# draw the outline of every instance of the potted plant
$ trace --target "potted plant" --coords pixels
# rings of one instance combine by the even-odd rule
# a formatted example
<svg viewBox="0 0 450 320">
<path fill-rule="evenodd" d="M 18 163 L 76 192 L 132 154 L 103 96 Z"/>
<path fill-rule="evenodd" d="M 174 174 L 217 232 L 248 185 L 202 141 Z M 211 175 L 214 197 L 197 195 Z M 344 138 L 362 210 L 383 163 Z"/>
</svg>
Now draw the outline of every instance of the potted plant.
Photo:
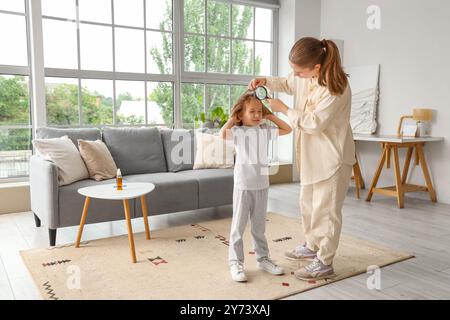
<svg viewBox="0 0 450 320">
<path fill-rule="evenodd" d="M 229 116 L 221 106 L 217 106 L 209 111 L 208 116 L 205 112 L 201 112 L 195 119 L 196 122 L 201 121 L 203 125 L 203 127 L 210 128 L 210 129 L 221 128 L 227 121 Z"/>
</svg>

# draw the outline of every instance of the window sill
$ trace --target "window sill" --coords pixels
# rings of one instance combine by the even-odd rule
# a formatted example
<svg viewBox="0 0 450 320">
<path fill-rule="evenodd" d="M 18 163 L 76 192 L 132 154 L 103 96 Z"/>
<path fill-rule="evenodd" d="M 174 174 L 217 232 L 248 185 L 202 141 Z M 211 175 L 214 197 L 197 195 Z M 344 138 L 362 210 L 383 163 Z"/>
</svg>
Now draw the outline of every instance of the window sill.
<svg viewBox="0 0 450 320">
<path fill-rule="evenodd" d="M 29 186 L 29 183 L 28 178 L 27 180 L 21 181 L 6 181 L 0 180 L 0 188 L 14 188 L 18 187 Z M 6 178 L 5 180 L 7 180 Z"/>
</svg>

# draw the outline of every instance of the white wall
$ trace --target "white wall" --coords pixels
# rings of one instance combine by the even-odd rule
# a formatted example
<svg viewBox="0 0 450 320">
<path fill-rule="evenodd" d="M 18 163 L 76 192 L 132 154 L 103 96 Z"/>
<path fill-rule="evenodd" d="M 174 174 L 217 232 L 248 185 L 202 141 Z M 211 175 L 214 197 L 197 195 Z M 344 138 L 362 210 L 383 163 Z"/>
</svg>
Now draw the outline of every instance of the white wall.
<svg viewBox="0 0 450 320">
<path fill-rule="evenodd" d="M 289 52 L 295 41 L 304 36 L 309 36 L 320 37 L 320 16 L 321 12 L 320 7 L 321 4 L 319 0 L 280 0 L 281 7 L 279 13 L 279 37 L 278 60 L 278 74 L 281 76 L 287 76 L 291 71 L 288 60 Z M 291 162 L 295 160 L 293 153 L 293 143 L 292 134 L 287 138 L 282 137 L 279 147 L 280 160 L 284 161 L 285 159 Z M 292 106 L 294 102 L 293 97 L 283 94 L 279 94 L 279 98 L 283 100 L 288 105 Z M 300 176 L 294 164 L 293 169 L 293 180 L 298 181 Z"/>
<path fill-rule="evenodd" d="M 279 10 L 279 32 L 278 36 L 279 40 L 278 53 L 278 65 L 277 67 L 279 76 L 283 76 L 287 74 L 289 66 L 286 57 L 288 56 L 290 43 L 294 42 L 295 32 L 294 34 L 295 26 L 295 17 L 293 13 L 295 5 L 293 0 L 281 0 L 280 2 L 281 6 Z M 294 161 L 293 152 L 293 145 L 292 134 L 279 138 L 277 148 L 278 160 L 282 163 L 291 163 Z M 278 94 L 278 98 L 283 99 L 286 103 L 291 104 L 293 101 L 292 97 L 284 94 Z M 283 120 L 287 121 L 287 119 L 281 115 L 279 115 Z"/>
<path fill-rule="evenodd" d="M 353 66 L 379 63 L 381 67 L 380 82 L 380 100 L 378 112 L 378 132 L 384 134 L 395 134 L 400 115 L 411 114 L 413 107 L 428 107 L 436 110 L 432 124 L 432 135 L 445 137 L 445 142 L 426 144 L 426 155 L 439 202 L 450 203 L 450 35 L 450 1 L 435 0 L 321 0 L 321 37 L 340 39 L 344 40 L 344 66 Z M 369 185 L 376 167 L 380 151 L 380 145 L 368 142 L 357 142 L 357 148 L 366 184 Z M 381 10 L 381 30 L 369 30 L 366 26 L 366 21 L 369 16 L 366 12 L 368 5 L 378 5 Z M 378 185 L 393 185 L 392 168 L 388 172 L 384 171 Z M 419 167 L 414 167 L 411 178 L 412 183 L 425 184 Z M 426 194 L 409 194 L 408 195 L 427 198 Z M 311 12 L 315 15 L 316 7 Z"/>
</svg>

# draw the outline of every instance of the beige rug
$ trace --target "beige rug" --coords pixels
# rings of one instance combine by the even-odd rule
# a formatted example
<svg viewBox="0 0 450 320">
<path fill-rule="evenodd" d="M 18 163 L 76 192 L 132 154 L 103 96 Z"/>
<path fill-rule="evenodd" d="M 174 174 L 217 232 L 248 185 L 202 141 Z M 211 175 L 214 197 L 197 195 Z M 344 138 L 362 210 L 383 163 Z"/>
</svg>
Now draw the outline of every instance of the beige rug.
<svg viewBox="0 0 450 320">
<path fill-rule="evenodd" d="M 297 280 L 291 272 L 308 262 L 293 262 L 283 258 L 283 252 L 303 242 L 300 219 L 288 218 L 277 214 L 269 213 L 267 220 L 266 234 L 269 242 L 271 257 L 283 266 L 287 272 L 284 276 L 273 276 L 255 269 L 255 257 L 252 251 L 249 227 L 246 231 L 245 246 L 246 259 L 245 265 L 249 281 L 245 283 L 235 283 L 230 278 L 227 265 L 229 228 L 231 220 L 226 219 L 153 231 L 151 240 L 145 240 L 145 233 L 135 234 L 135 240 L 138 263 L 131 264 L 127 235 L 93 241 L 86 243 L 77 249 L 72 246 L 27 250 L 20 253 L 44 299 L 277 299 L 317 287 L 352 276 L 366 272 L 368 266 L 376 265 L 381 267 L 410 258 L 410 254 L 400 252 L 366 241 L 343 235 L 334 265 L 337 278 L 308 282 Z M 80 276 L 78 281 L 75 277 L 78 272 Z"/>
</svg>

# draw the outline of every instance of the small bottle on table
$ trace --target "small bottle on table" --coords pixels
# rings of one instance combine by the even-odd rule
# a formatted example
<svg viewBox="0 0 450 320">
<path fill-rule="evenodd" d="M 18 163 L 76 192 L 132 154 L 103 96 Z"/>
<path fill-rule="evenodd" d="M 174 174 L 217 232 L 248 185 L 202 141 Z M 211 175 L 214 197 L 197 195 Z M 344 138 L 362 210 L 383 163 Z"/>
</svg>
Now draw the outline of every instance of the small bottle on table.
<svg viewBox="0 0 450 320">
<path fill-rule="evenodd" d="M 117 171 L 116 180 L 117 190 L 123 190 L 123 183 L 121 171 L 119 168 Z"/>
</svg>

